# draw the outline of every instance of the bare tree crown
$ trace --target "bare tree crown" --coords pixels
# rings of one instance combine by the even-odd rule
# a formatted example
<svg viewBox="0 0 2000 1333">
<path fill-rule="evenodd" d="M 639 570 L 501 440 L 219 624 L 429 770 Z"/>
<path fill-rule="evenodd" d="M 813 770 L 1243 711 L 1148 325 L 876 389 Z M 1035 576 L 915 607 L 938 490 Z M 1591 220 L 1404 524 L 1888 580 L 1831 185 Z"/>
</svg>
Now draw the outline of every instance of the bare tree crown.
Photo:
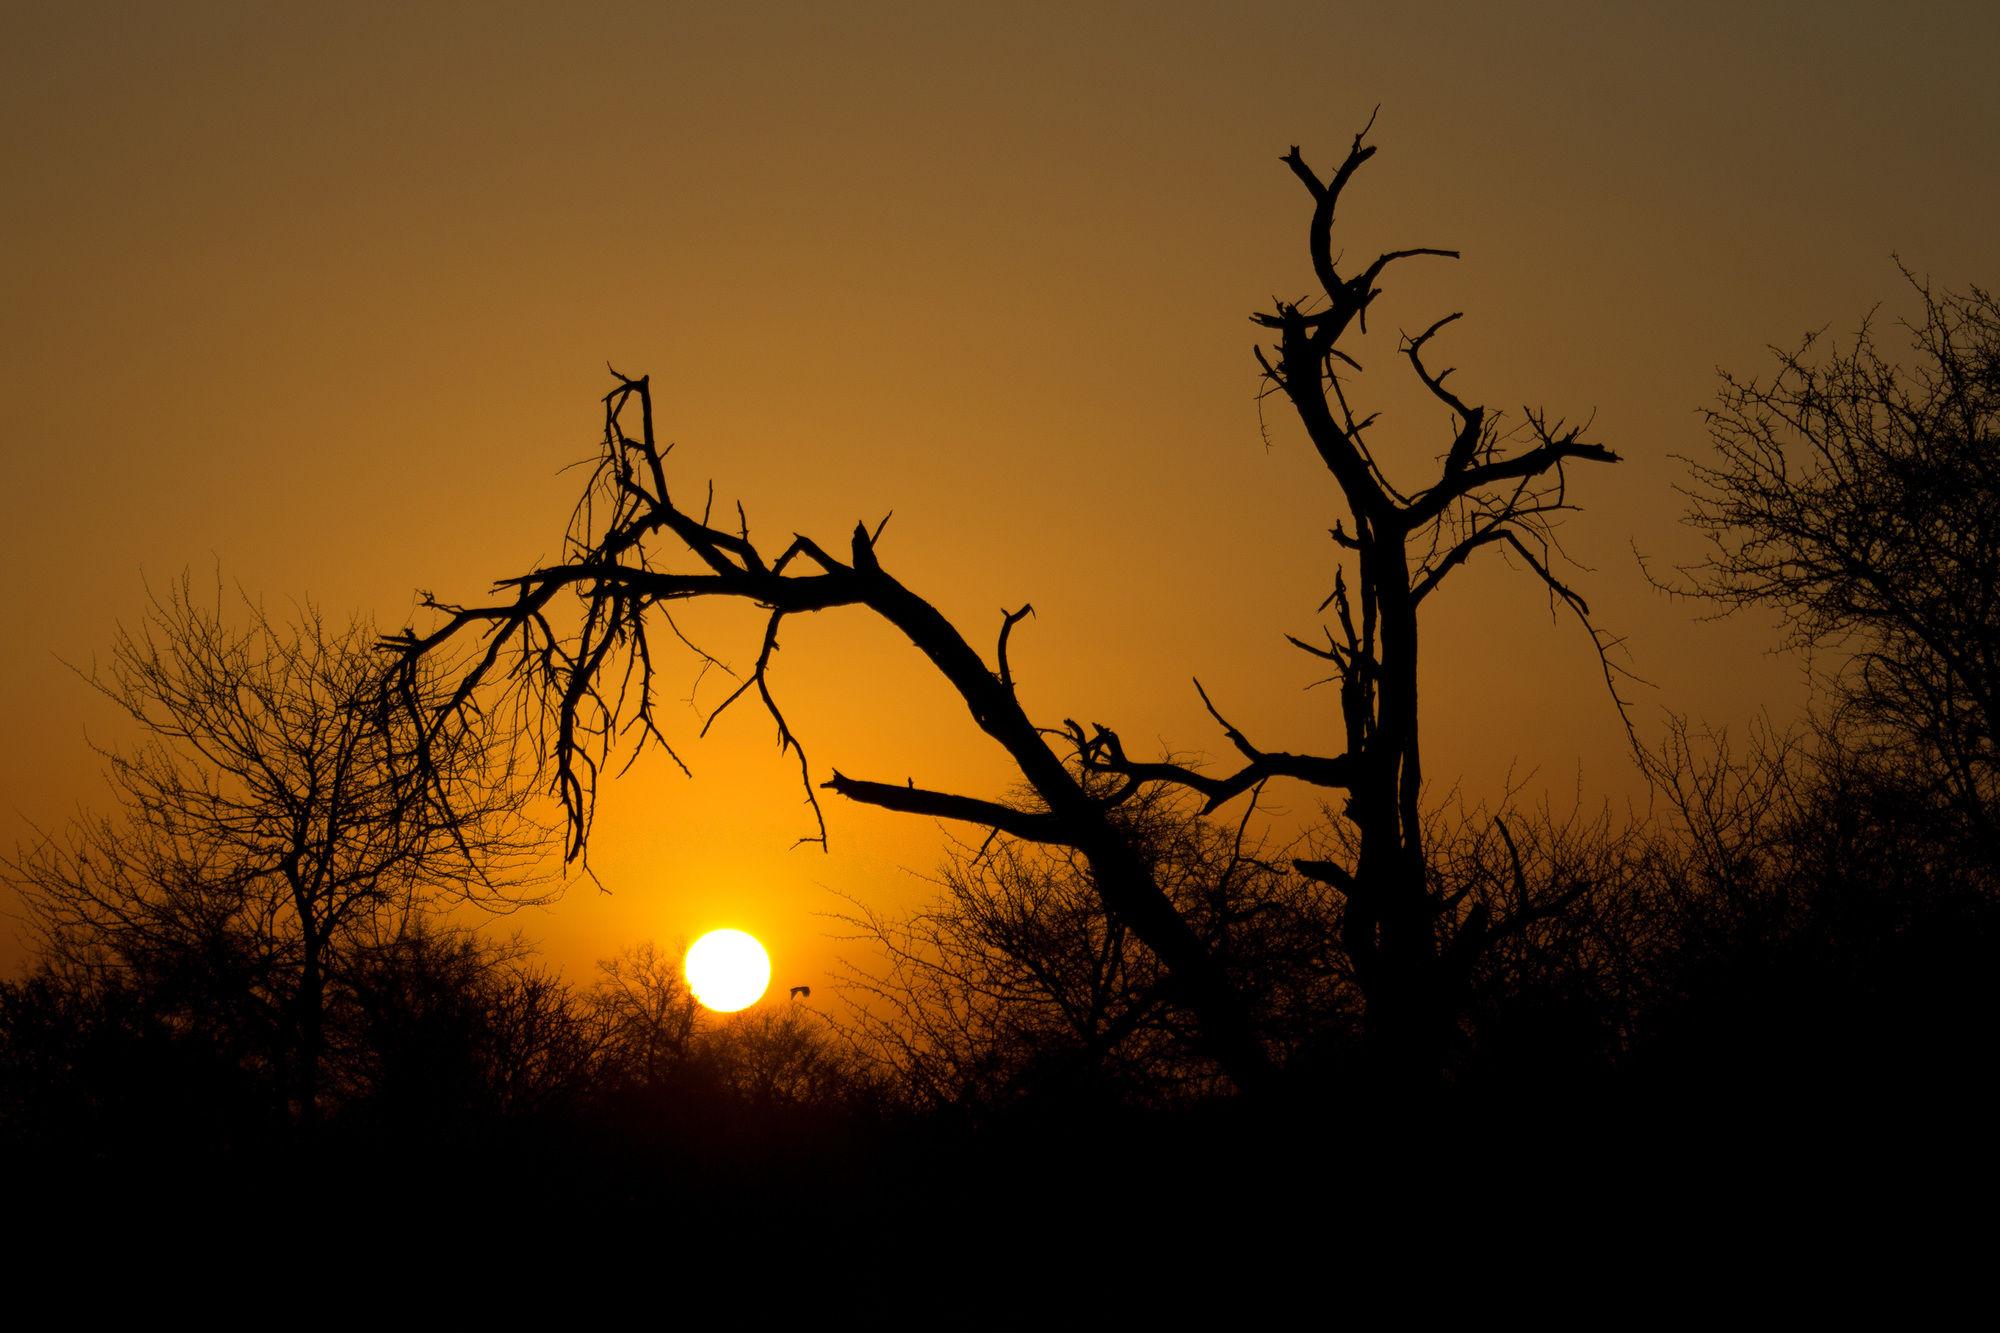
<svg viewBox="0 0 2000 1333">
<path fill-rule="evenodd" d="M 1709 539 L 1709 550 L 1674 591 L 1706 597 L 1728 609 L 1761 604 L 1779 612 L 1793 647 L 1828 650 L 1851 742 L 1916 743 L 1964 813 L 1989 828 L 2000 799 L 2000 459 L 2000 304 L 1984 290 L 1939 292 L 1905 271 L 1922 311 L 1906 328 L 1911 358 L 1899 363 L 1881 350 L 1872 317 L 1845 344 L 1814 333 L 1792 348 L 1773 348 L 1775 367 L 1767 379 L 1723 373 L 1718 403 L 1706 415 L 1714 455 L 1689 464 L 1688 521 Z"/>
</svg>

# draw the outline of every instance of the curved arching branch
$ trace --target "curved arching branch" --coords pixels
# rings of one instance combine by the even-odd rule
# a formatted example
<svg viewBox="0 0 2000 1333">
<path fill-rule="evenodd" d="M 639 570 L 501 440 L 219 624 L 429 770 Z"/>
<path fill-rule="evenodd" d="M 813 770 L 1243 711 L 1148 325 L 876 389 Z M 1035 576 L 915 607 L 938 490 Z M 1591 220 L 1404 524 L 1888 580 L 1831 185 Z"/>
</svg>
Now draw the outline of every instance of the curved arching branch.
<svg viewBox="0 0 2000 1333">
<path fill-rule="evenodd" d="M 495 585 L 506 597 L 487 606 L 454 606 L 425 598 L 443 621 L 425 634 L 410 629 L 384 640 L 393 657 L 387 690 L 417 717 L 414 780 L 423 781 L 452 735 L 477 726 L 494 695 L 508 696 L 537 723 L 540 758 L 567 814 L 571 858 L 584 856 L 602 773 L 613 746 L 628 738 L 635 755 L 649 744 L 668 746 L 647 705 L 655 662 L 650 637 L 653 613 L 687 601 L 742 602 L 768 612 L 755 664 L 705 720 L 702 731 L 753 689 L 777 728 L 781 748 L 795 755 L 816 830 L 799 841 L 827 845 L 827 829 L 817 790 L 887 809 L 983 825 L 1024 839 L 1075 848 L 1089 865 L 1105 908 L 1126 922 L 1167 967 L 1218 1057 L 1247 1088 L 1269 1082 L 1269 1061 L 1252 1033 L 1243 998 L 1232 991 L 1206 944 L 1177 912 L 1111 817 L 1116 806 L 1053 750 L 1017 699 L 1008 651 L 1011 632 L 1033 607 L 1004 613 L 994 663 L 989 665 L 937 608 L 887 571 L 878 551 L 884 525 L 855 524 L 846 562 L 799 534 L 773 559 L 759 551 L 740 505 L 733 532 L 711 525 L 712 492 L 698 518 L 674 505 L 654 431 L 649 380 L 622 376 L 607 398 L 603 449 L 565 543 L 574 556 Z M 847 607 L 865 610 L 894 628 L 955 691 L 976 727 L 1002 747 L 1043 809 L 1033 812 L 966 794 L 854 780 L 837 771 L 816 789 L 808 757 L 771 686 L 770 668 L 786 618 Z M 427 707 L 411 688 L 419 664 L 449 654 L 462 643 L 470 650 L 456 686 L 444 703 Z M 575 630 L 559 630 L 559 608 L 574 602 Z M 720 659 L 690 643 L 703 668 Z M 693 570 L 674 568 L 677 550 L 692 558 Z M 635 406 L 641 421 L 636 436 L 624 424 Z"/>
</svg>

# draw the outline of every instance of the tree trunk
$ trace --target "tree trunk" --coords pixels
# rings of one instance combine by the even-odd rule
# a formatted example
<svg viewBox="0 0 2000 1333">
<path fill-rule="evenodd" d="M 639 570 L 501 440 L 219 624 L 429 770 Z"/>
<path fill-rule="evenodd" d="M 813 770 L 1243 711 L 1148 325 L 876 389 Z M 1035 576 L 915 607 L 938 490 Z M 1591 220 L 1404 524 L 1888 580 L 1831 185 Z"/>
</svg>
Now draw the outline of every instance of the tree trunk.
<svg viewBox="0 0 2000 1333">
<path fill-rule="evenodd" d="M 309 1139 L 316 1133 L 318 1125 L 318 1098 L 322 1055 L 325 989 L 323 966 L 324 940 L 310 931 L 306 936 L 299 988 L 296 999 L 298 1038 L 297 1091 L 300 1129 Z"/>
</svg>

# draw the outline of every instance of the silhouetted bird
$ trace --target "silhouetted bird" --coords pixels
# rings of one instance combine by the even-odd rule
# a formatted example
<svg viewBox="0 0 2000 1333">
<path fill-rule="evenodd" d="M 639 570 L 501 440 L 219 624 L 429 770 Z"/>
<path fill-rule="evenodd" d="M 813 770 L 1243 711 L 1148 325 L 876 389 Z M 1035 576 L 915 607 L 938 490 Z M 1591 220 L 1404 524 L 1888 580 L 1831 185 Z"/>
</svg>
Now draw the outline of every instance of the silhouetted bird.
<svg viewBox="0 0 2000 1333">
<path fill-rule="evenodd" d="M 792 986 L 789 991 L 791 999 L 810 999 L 811 989 L 809 985 Z"/>
</svg>

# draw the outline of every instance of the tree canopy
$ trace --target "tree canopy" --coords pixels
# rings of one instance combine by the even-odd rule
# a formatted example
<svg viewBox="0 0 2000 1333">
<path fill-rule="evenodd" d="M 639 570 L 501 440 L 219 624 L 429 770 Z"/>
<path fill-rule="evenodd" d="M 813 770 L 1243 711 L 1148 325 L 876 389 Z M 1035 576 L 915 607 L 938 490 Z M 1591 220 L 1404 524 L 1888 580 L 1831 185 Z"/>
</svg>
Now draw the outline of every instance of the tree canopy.
<svg viewBox="0 0 2000 1333">
<path fill-rule="evenodd" d="M 2000 451 L 2000 303 L 1977 286 L 1958 293 L 1939 290 L 1905 272 L 1922 312 L 1904 326 L 1910 357 L 1901 361 L 1883 347 L 1873 315 L 1845 343 L 1817 332 L 1790 349 L 1774 348 L 1775 367 L 1765 379 L 1724 372 L 1718 403 L 1706 413 L 1714 456 L 1690 461 L 1689 520 L 1710 539 L 1707 558 L 1690 569 L 1694 591 L 1729 608 L 1764 605 L 1779 612 L 1792 643 L 1827 658 L 1846 742 L 1894 754 L 1915 745 L 1953 809 L 1991 833 L 2000 789 Z"/>
</svg>

